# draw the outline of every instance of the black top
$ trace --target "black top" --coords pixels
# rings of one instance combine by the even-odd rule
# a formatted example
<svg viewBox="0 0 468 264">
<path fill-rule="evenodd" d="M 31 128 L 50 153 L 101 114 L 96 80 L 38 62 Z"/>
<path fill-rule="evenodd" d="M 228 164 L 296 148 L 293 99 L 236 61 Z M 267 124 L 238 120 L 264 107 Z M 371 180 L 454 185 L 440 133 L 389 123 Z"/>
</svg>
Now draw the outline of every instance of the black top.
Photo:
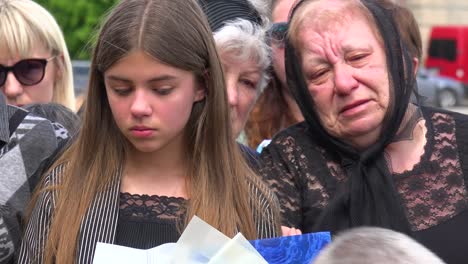
<svg viewBox="0 0 468 264">
<path fill-rule="evenodd" d="M 185 206 L 187 201 L 183 198 L 162 196 L 152 195 L 154 196 L 132 194 L 126 193 L 120 193 L 120 208 L 116 236 L 116 244 L 119 245 L 141 249 L 147 249 L 155 247 L 165 243 L 176 242 L 179 238 L 181 233 L 178 231 L 177 224 L 183 217 L 186 211 Z"/>
<path fill-rule="evenodd" d="M 420 160 L 411 170 L 400 173 L 392 173 L 392 179 L 415 238 L 450 264 L 467 263 L 468 227 L 468 138 L 468 116 L 434 109 L 422 108 L 427 127 L 425 151 Z M 349 179 L 335 156 L 325 149 L 318 147 L 308 135 L 308 125 L 304 121 L 277 134 L 268 147 L 263 150 L 261 157 L 264 165 L 261 170 L 261 174 L 280 200 L 281 210 L 284 225 L 299 228 L 308 233 L 323 210 L 335 196 L 340 194 L 340 188 L 329 190 L 325 182 L 319 179 L 332 178 L 340 183 L 344 183 Z"/>
</svg>

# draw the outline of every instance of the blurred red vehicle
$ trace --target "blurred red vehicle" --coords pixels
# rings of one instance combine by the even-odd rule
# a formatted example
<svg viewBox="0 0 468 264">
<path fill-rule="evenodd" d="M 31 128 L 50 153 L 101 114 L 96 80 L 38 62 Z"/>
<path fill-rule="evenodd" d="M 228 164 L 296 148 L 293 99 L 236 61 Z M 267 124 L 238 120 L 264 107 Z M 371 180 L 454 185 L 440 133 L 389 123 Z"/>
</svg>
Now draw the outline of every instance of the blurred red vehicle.
<svg viewBox="0 0 468 264">
<path fill-rule="evenodd" d="M 462 82 L 468 88 L 468 25 L 458 25 L 450 26 L 446 26 L 433 26 L 431 32 L 429 42 L 429 49 L 425 65 L 428 70 L 432 70 L 438 72 L 439 75 L 452 78 Z"/>
</svg>

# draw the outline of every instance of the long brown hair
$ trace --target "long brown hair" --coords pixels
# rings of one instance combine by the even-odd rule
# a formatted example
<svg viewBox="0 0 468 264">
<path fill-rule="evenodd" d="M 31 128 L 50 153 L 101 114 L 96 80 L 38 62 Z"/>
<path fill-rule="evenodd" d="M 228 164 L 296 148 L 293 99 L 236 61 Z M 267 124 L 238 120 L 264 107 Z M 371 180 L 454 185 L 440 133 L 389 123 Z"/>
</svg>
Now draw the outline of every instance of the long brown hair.
<svg viewBox="0 0 468 264">
<path fill-rule="evenodd" d="M 126 0 L 119 3 L 111 12 L 104 23 L 98 36 L 92 59 L 90 81 L 84 113 L 81 133 L 73 144 L 54 165 L 67 164 L 62 176 L 62 181 L 59 186 L 53 186 L 58 192 L 55 210 L 45 248 L 45 263 L 74 263 L 79 240 L 80 226 L 82 220 L 97 194 L 112 182 L 118 174 L 119 168 L 125 161 L 127 141 L 115 124 L 108 102 L 102 74 L 117 61 L 132 51 L 141 50 L 162 62 L 177 68 L 193 72 L 205 85 L 206 95 L 204 100 L 195 104 L 185 131 L 187 142 L 185 151 L 189 154 L 188 193 L 190 198 L 185 225 L 195 214 L 227 235 L 232 237 L 238 229 L 249 239 L 256 238 L 256 233 L 251 202 L 255 208 L 256 199 L 249 199 L 247 181 L 256 177 L 246 164 L 232 136 L 227 98 L 222 71 L 211 32 L 202 12 L 193 0 Z M 266 191 L 263 186 L 259 186 L 262 191 Z M 259 181 L 252 181 L 255 185 Z"/>
</svg>

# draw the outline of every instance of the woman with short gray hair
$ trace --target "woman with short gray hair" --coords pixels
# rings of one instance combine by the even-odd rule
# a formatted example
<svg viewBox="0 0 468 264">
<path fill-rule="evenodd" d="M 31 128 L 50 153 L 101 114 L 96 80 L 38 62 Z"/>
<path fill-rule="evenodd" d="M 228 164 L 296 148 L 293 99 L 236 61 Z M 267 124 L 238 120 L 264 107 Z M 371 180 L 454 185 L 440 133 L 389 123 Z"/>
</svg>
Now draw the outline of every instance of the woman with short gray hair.
<svg viewBox="0 0 468 264">
<path fill-rule="evenodd" d="M 270 48 L 265 40 L 265 35 L 269 22 L 267 15 L 267 4 L 257 0 L 198 0 L 207 17 L 214 36 L 218 53 L 222 62 L 231 114 L 231 121 L 234 136 L 240 138 L 250 112 L 259 96 L 269 81 L 269 75 L 268 71 L 271 63 Z M 247 159 L 251 164 L 256 162 L 256 153 L 248 147 L 240 145 Z"/>
</svg>

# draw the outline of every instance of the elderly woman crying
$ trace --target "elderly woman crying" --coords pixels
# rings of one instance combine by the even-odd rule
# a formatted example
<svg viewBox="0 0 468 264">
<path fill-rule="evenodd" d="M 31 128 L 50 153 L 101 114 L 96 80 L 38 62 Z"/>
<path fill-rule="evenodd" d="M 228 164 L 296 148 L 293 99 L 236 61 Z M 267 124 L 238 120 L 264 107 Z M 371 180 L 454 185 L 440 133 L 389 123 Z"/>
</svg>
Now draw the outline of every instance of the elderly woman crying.
<svg viewBox="0 0 468 264">
<path fill-rule="evenodd" d="M 463 248 L 468 242 L 468 207 L 467 198 L 468 154 L 467 150 L 468 116 L 421 106 L 410 101 L 415 87 L 414 69 L 418 62 L 407 51 L 394 19 L 395 6 L 372 0 L 303 0 L 296 5 L 290 17 L 285 55 L 285 60 L 288 85 L 304 116 L 305 121 L 280 132 L 262 154 L 262 175 L 276 193 L 282 206 L 283 225 L 300 229 L 304 232 L 327 230 L 334 232 L 358 226 L 379 226 L 403 232 L 414 237 L 449 263 L 463 263 Z"/>
</svg>

